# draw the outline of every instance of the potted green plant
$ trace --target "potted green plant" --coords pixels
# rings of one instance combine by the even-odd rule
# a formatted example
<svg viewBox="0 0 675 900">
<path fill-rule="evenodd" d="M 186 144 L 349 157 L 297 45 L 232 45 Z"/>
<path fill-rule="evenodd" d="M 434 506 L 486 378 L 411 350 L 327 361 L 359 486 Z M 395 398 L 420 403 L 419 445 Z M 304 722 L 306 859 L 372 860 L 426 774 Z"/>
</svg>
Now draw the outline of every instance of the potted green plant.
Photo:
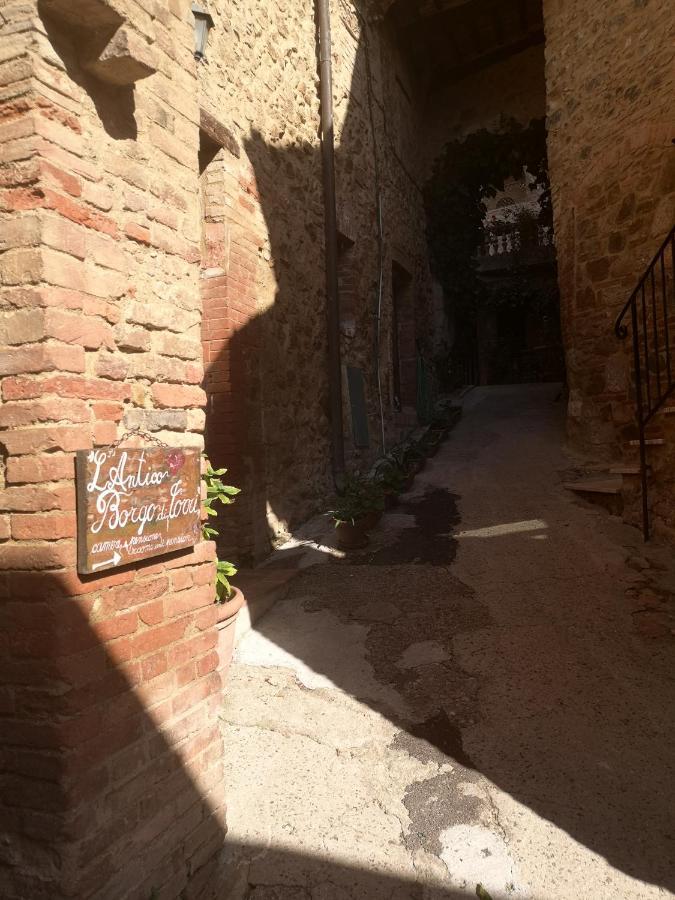
<svg viewBox="0 0 675 900">
<path fill-rule="evenodd" d="M 329 512 L 335 523 L 337 542 L 339 547 L 346 550 L 360 549 L 368 545 L 368 530 L 376 524 L 373 517 L 379 503 L 383 502 L 381 493 L 375 485 L 362 478 L 353 477 L 347 480 L 343 493 L 337 497 L 334 507 Z"/>
<path fill-rule="evenodd" d="M 442 432 L 436 430 L 428 429 L 422 437 L 421 443 L 428 458 L 435 455 L 439 448 L 442 440 Z"/>
<path fill-rule="evenodd" d="M 226 675 L 233 655 L 236 617 L 246 602 L 242 591 L 230 583 L 230 579 L 238 573 L 234 564 L 228 561 L 217 559 L 214 589 L 214 602 L 217 606 L 217 623 L 218 637 L 217 650 L 219 658 L 219 670 L 223 679 Z M 229 505 L 240 491 L 237 487 L 224 484 L 221 477 L 228 471 L 224 468 L 214 469 L 207 463 L 202 479 L 206 486 L 206 496 L 204 506 L 207 518 L 202 527 L 202 534 L 205 540 L 215 539 L 220 532 L 209 522 L 219 514 L 215 504 Z"/>
<path fill-rule="evenodd" d="M 411 489 L 415 475 L 418 470 L 417 466 L 411 457 L 411 445 L 406 442 L 398 445 L 391 450 L 389 454 L 400 470 L 403 476 L 403 480 L 401 486 L 401 492 L 404 493 Z"/>
<path fill-rule="evenodd" d="M 376 462 L 373 471 L 373 478 L 381 487 L 384 497 L 384 509 L 390 509 L 395 505 L 398 494 L 404 490 L 404 485 L 406 481 L 406 475 L 393 457 L 388 454 Z"/>
<path fill-rule="evenodd" d="M 405 458 L 407 468 L 412 471 L 414 475 L 420 472 L 424 467 L 426 463 L 426 455 L 419 441 L 412 440 L 406 447 Z"/>
<path fill-rule="evenodd" d="M 370 478 L 361 478 L 360 490 L 363 492 L 363 498 L 364 506 L 368 507 L 368 511 L 365 516 L 365 525 L 367 529 L 373 528 L 377 525 L 381 518 L 383 513 L 385 504 L 384 497 L 384 491 L 382 485 L 374 479 Z"/>
<path fill-rule="evenodd" d="M 441 441 L 445 440 L 449 434 L 450 426 L 448 421 L 440 418 L 436 418 L 429 424 L 428 433 L 438 435 Z"/>
</svg>

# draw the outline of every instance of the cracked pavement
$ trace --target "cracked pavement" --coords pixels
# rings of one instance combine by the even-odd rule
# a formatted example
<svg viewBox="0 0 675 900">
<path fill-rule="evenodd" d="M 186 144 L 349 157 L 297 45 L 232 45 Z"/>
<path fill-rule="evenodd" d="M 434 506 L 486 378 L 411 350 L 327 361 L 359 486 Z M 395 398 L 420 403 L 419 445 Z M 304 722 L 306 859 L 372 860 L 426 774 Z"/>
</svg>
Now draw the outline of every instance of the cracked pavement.
<svg viewBox="0 0 675 900">
<path fill-rule="evenodd" d="M 637 531 L 562 490 L 565 471 L 572 464 L 562 451 L 562 413 L 554 385 L 477 388 L 466 397 L 464 417 L 396 510 L 386 514 L 368 549 L 344 559 L 315 549 L 299 568 L 288 593 L 240 642 L 226 689 L 223 715 L 229 830 L 223 862 L 229 887 L 224 897 L 257 900 L 435 900 L 473 897 L 480 882 L 494 900 L 617 900 L 669 898 L 675 886 L 673 802 L 675 746 L 672 607 L 675 578 L 674 553 L 656 545 L 645 549 Z M 310 524 L 307 534 L 319 548 L 328 544 L 323 523 Z M 644 610 L 658 613 L 658 628 L 640 626 Z"/>
</svg>

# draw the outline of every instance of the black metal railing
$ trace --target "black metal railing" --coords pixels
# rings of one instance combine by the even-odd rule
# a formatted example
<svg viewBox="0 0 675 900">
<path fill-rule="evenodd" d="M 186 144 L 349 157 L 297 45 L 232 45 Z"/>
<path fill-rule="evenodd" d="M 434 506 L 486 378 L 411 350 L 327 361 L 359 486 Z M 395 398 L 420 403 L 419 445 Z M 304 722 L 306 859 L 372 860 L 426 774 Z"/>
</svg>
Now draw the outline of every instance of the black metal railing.
<svg viewBox="0 0 675 900">
<path fill-rule="evenodd" d="M 675 225 L 664 241 L 614 323 L 617 338 L 625 339 L 630 331 L 632 336 L 633 370 L 640 459 L 643 529 L 645 541 L 649 539 L 649 514 L 646 453 L 647 440 L 646 427 L 675 389 L 675 292 Z"/>
</svg>

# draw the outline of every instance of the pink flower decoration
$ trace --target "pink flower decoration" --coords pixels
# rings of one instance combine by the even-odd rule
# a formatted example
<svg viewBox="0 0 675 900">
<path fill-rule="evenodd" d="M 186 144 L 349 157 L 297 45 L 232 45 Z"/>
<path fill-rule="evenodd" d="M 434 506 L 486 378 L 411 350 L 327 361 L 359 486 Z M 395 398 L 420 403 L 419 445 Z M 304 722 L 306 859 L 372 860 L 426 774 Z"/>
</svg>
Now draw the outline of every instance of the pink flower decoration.
<svg viewBox="0 0 675 900">
<path fill-rule="evenodd" d="M 185 459 L 184 454 L 179 450 L 172 450 L 167 455 L 167 464 L 172 475 L 175 475 L 183 466 Z"/>
</svg>

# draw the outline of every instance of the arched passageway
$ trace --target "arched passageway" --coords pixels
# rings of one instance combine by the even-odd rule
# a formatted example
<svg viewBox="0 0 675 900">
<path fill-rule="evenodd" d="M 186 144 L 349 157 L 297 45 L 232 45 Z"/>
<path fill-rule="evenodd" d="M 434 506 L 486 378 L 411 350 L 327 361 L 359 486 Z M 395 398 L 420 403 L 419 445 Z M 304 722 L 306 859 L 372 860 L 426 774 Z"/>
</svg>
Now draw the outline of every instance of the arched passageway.
<svg viewBox="0 0 675 900">
<path fill-rule="evenodd" d="M 389 7 L 386 17 L 411 65 L 423 103 L 423 130 L 419 137 L 420 155 L 424 162 L 426 220 L 431 269 L 443 298 L 445 317 L 438 320 L 432 341 L 437 371 L 445 389 L 464 383 L 490 384 L 565 380 L 550 187 L 546 143 L 546 97 L 542 0 L 525 0 L 519 3 L 445 2 L 419 5 L 400 0 Z"/>
</svg>

